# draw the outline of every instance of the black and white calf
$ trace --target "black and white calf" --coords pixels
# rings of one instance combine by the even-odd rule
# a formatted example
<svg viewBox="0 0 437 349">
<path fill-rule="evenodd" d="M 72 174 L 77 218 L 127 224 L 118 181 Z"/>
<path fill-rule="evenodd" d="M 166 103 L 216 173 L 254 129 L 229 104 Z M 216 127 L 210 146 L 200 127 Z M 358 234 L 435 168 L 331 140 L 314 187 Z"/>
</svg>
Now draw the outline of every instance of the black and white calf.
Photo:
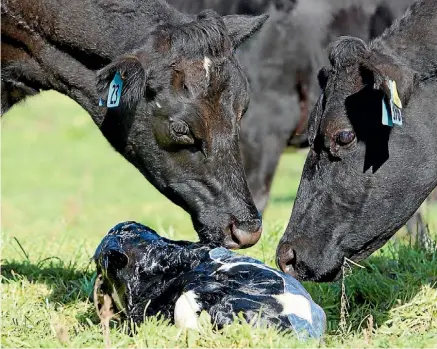
<svg viewBox="0 0 437 349">
<path fill-rule="evenodd" d="M 311 298 L 300 283 L 290 276 L 268 267 L 254 259 L 236 254 L 224 248 L 211 248 L 198 244 L 181 241 L 173 241 L 160 237 L 156 232 L 145 226 L 134 222 L 125 222 L 117 225 L 110 231 L 97 248 L 94 258 L 102 282 L 99 292 L 111 296 L 114 304 L 113 312 L 118 311 L 126 318 L 140 324 L 146 316 L 152 316 L 159 313 L 170 319 L 179 327 L 197 329 L 199 312 L 205 311 L 209 314 L 213 323 L 219 328 L 233 322 L 236 314 L 243 313 L 245 320 L 251 323 L 276 326 L 294 332 L 300 338 L 321 337 L 325 329 L 325 313 Z"/>
</svg>

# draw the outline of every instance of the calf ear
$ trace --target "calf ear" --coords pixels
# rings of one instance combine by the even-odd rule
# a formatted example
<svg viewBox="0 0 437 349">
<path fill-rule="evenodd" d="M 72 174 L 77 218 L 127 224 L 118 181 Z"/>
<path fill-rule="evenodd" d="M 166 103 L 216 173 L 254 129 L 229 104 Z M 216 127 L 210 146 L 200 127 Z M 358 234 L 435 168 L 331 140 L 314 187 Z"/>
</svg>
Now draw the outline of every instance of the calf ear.
<svg viewBox="0 0 437 349">
<path fill-rule="evenodd" d="M 379 89 L 383 91 L 389 99 L 392 98 L 389 86 L 387 82 L 391 80 L 396 82 L 397 90 L 403 106 L 407 105 L 417 83 L 417 74 L 407 66 L 397 61 L 393 57 L 386 55 L 382 55 L 374 56 L 372 55 L 362 63 L 363 71 L 370 71 L 373 77 L 374 87 L 375 89 Z"/>
<path fill-rule="evenodd" d="M 146 72 L 144 68 L 136 55 L 122 56 L 116 60 L 97 72 L 97 89 L 100 97 L 106 98 L 107 97 L 111 82 L 118 71 L 122 79 L 123 83 L 121 95 L 121 105 L 129 109 L 134 108 L 144 95 L 146 87 Z"/>
<path fill-rule="evenodd" d="M 223 20 L 227 28 L 229 37 L 230 37 L 234 47 L 235 48 L 239 47 L 242 43 L 262 27 L 269 16 L 266 14 L 258 16 L 234 15 L 223 16 Z"/>
<path fill-rule="evenodd" d="M 122 251 L 117 249 L 107 249 L 103 254 L 102 258 L 101 267 L 107 271 L 111 272 L 115 272 L 119 270 L 125 268 L 128 263 L 129 259 L 127 255 Z"/>
</svg>

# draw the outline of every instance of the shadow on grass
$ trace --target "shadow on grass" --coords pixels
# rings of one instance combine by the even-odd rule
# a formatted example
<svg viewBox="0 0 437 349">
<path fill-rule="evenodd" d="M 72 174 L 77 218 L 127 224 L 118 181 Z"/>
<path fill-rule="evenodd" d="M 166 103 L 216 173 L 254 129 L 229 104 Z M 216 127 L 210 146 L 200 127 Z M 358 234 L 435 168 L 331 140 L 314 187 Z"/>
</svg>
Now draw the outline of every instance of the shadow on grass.
<svg viewBox="0 0 437 349">
<path fill-rule="evenodd" d="M 56 303 L 67 304 L 81 300 L 83 301 L 88 299 L 92 296 L 95 273 L 93 270 L 93 264 L 91 263 L 85 268 L 79 268 L 75 263 L 67 263 L 56 257 L 51 257 L 35 263 L 28 260 L 22 261 L 16 261 L 2 260 L 1 267 L 1 283 L 18 282 L 24 279 L 32 283 L 45 283 L 52 291 L 48 300 Z"/>
<path fill-rule="evenodd" d="M 395 307 L 410 302 L 421 290 L 423 286 L 428 285 L 437 289 L 437 250 L 425 251 L 417 247 L 397 244 L 390 244 L 383 248 L 382 254 L 378 256 L 373 256 L 361 263 L 362 268 L 350 265 L 345 268 L 344 286 L 346 303 L 346 310 L 343 314 L 346 324 L 347 330 L 360 331 L 367 327 L 367 318 L 372 317 L 375 327 L 382 326 L 390 317 L 390 311 Z M 329 332 L 334 333 L 338 331 L 342 315 L 341 299 L 342 293 L 342 281 L 329 284 L 303 283 L 317 303 L 321 305 L 327 315 Z"/>
</svg>

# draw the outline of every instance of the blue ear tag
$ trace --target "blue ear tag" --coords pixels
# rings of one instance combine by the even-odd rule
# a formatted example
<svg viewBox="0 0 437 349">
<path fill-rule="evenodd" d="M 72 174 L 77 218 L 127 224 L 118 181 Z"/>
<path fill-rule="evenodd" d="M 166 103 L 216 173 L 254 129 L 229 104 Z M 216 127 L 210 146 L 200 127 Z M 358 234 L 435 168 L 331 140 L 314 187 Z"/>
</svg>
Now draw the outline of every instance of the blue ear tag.
<svg viewBox="0 0 437 349">
<path fill-rule="evenodd" d="M 101 107 L 103 107 L 105 103 L 104 102 L 103 98 L 99 98 L 99 103 L 97 104 Z"/>
<path fill-rule="evenodd" d="M 391 127 L 393 127 L 393 123 L 391 115 L 391 111 L 389 111 L 385 97 L 382 100 L 382 124 Z"/>
<path fill-rule="evenodd" d="M 119 72 L 117 72 L 114 77 L 110 84 L 108 95 L 107 103 L 107 107 L 109 108 L 118 107 L 121 99 L 121 95 L 122 91 L 123 83 L 121 76 Z"/>
</svg>

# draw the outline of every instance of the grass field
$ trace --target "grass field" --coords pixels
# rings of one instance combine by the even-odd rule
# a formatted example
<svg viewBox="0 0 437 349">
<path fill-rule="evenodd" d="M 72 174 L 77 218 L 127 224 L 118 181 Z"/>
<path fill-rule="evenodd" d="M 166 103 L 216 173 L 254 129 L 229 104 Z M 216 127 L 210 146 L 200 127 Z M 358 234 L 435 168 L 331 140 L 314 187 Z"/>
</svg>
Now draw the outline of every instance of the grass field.
<svg viewBox="0 0 437 349">
<path fill-rule="evenodd" d="M 48 92 L 12 109 L 2 120 L 2 179 L 1 346 L 6 347 L 105 347 L 99 322 L 89 297 L 92 290 L 94 267 L 90 262 L 94 249 L 108 230 L 119 221 L 134 220 L 149 225 L 165 236 L 178 239 L 195 239 L 196 235 L 186 214 L 163 197 L 128 163 L 111 149 L 85 112 L 72 101 L 53 92 Z M 341 282 L 329 284 L 305 284 L 312 296 L 326 311 L 328 318 L 328 332 L 321 347 L 437 347 L 437 251 L 421 251 L 405 237 L 389 243 L 361 265 L 365 268 L 354 267 L 346 273 L 343 293 Z M 216 333 L 206 324 L 200 332 L 181 332 L 161 319 L 152 318 L 146 321 L 133 336 L 128 335 L 125 324 L 114 324 L 110 333 L 111 344 L 115 347 L 289 347 L 303 346 L 287 334 L 280 334 L 273 329 L 253 328 L 243 324 L 236 324 Z M 264 219 L 265 231 L 261 240 L 256 246 L 244 252 L 273 265 L 275 248 L 288 220 L 298 183 L 305 153 L 284 154 L 274 183 L 272 198 Z M 429 207 L 428 216 L 431 231 L 437 232 L 437 207 Z M 304 345 L 312 347 L 319 343 L 311 342 Z"/>
</svg>

